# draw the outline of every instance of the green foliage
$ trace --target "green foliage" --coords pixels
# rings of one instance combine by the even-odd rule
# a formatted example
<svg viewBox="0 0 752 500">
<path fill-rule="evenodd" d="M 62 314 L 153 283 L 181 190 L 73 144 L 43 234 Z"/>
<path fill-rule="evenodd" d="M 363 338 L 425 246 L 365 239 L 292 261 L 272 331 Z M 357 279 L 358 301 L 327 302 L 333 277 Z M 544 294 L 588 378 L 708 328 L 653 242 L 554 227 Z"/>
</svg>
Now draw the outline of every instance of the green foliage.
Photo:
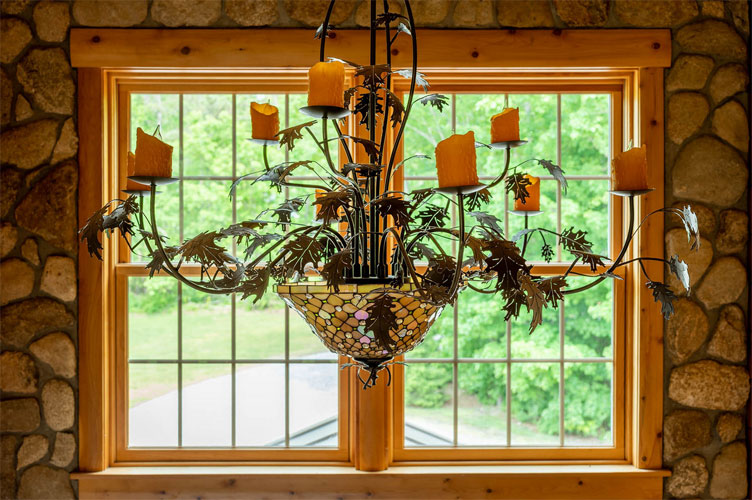
<svg viewBox="0 0 752 500">
<path fill-rule="evenodd" d="M 185 95 L 183 105 L 183 175 L 233 176 L 231 95 Z M 566 95 L 561 96 L 562 135 L 561 166 L 566 175 L 606 175 L 608 171 L 609 133 L 609 97 L 605 95 Z M 609 437 L 611 422 L 611 363 L 568 363 L 565 367 L 565 432 L 599 438 Z M 565 358 L 611 357 L 612 289 L 609 281 L 581 294 L 569 295 L 564 306 Z M 536 427 L 540 433 L 558 435 L 560 373 L 557 365 L 549 363 L 514 363 L 511 369 L 512 419 Z M 465 290 L 458 300 L 458 355 L 463 358 L 504 359 L 507 355 L 507 332 L 499 298 Z M 557 160 L 556 130 L 557 99 L 555 95 L 510 95 L 509 106 L 520 107 L 521 137 L 531 142 L 512 151 L 512 166 L 529 158 Z M 562 199 L 562 226 L 587 230 L 594 252 L 608 253 L 608 181 L 570 181 L 568 192 Z M 232 181 L 185 180 L 182 184 L 184 205 L 182 240 L 233 223 L 233 202 L 226 197 Z M 174 175 L 179 173 L 179 99 L 177 95 L 140 94 L 132 97 L 131 123 L 134 151 L 136 126 L 150 132 L 160 123 L 163 140 L 175 146 Z M 427 409 L 441 408 L 451 401 L 452 364 L 412 363 L 406 369 L 405 391 L 407 404 Z M 507 388 L 507 365 L 503 363 L 472 363 L 463 365 L 458 381 L 461 401 L 504 408 Z M 545 309 L 543 324 L 531 335 L 527 334 L 529 319 L 523 314 L 511 329 L 511 354 L 513 358 L 559 357 L 559 310 Z M 451 113 L 440 114 L 430 106 L 415 106 L 410 115 L 404 153 L 433 155 L 436 143 L 452 134 Z M 236 95 L 237 150 L 235 172 L 236 176 L 264 170 L 262 148 L 245 140 L 250 133 L 249 101 L 269 102 L 279 107 L 283 117 L 285 100 L 283 95 Z M 456 133 L 474 130 L 478 141 L 489 142 L 490 117 L 504 107 L 504 95 L 457 95 Z M 130 279 L 129 311 L 153 314 L 176 310 L 178 285 L 169 277 L 139 280 Z M 289 187 L 281 193 L 246 179 L 238 185 L 236 207 L 238 220 L 255 218 L 262 211 L 293 197 L 310 195 L 310 191 Z M 448 306 L 423 341 L 407 358 L 450 358 L 453 354 L 454 309 Z M 171 246 L 182 243 L 179 223 L 180 183 L 161 187 L 156 210 L 160 230 Z M 556 229 L 557 182 L 545 179 L 541 185 L 541 206 L 545 213 L 533 219 L 535 225 Z M 479 176 L 493 178 L 503 169 L 504 152 L 480 149 L 477 157 Z M 223 308 L 229 299 L 190 292 L 183 287 L 184 309 Z M 273 293 L 266 293 L 259 302 L 237 301 L 236 306 L 240 312 L 282 310 L 283 304 Z M 321 152 L 306 134 L 296 145 L 288 160 L 321 160 Z M 404 165 L 407 176 L 436 176 L 433 160 L 415 160 Z M 310 120 L 296 110 L 305 104 L 305 95 L 290 95 L 290 123 L 281 123 L 281 129 Z M 500 185 L 484 210 L 503 219 L 508 204 Z M 543 241 L 537 233 L 529 242 L 527 259 L 540 260 Z M 406 179 L 405 191 L 436 186 L 435 181 Z M 269 165 L 286 161 L 284 150 L 268 147 Z M 509 217 L 507 234 L 512 235 L 523 228 L 523 218 Z M 548 175 L 544 168 L 532 162 L 521 168 L 534 175 Z M 313 220 L 316 208 L 307 206 L 294 222 Z M 587 283 L 583 278 L 572 278 L 567 281 L 571 288 Z M 556 261 L 556 238 L 550 235 L 545 241 L 553 247 Z M 301 323 L 300 332 L 317 342 Z M 450 241 L 440 240 L 446 250 L 451 251 Z M 317 123 L 312 129 L 320 136 L 321 126 Z M 436 198 L 432 202 L 443 206 L 444 201 Z M 239 247 L 236 253 L 242 256 L 244 248 Z"/>
<path fill-rule="evenodd" d="M 451 394 L 447 387 L 452 378 L 451 366 L 427 363 L 428 364 L 420 364 L 416 363 L 406 367 L 405 396 L 410 405 L 427 408 L 437 408 L 442 406 L 451 400 Z"/>
</svg>

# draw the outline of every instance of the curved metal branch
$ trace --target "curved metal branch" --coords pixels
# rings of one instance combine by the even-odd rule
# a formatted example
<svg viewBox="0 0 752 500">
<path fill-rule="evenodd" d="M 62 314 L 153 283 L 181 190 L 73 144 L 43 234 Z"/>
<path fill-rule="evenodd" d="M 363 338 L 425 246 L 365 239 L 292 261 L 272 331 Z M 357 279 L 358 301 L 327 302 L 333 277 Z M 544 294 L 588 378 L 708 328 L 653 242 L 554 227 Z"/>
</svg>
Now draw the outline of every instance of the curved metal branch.
<svg viewBox="0 0 752 500">
<path fill-rule="evenodd" d="M 326 41 L 328 34 L 329 22 L 333 9 L 336 0 L 331 0 L 324 20 L 320 46 L 320 62 L 323 62 L 325 58 L 325 47 Z"/>
<path fill-rule="evenodd" d="M 407 13 L 412 42 L 412 72 L 408 102 L 400 128 L 393 144 L 393 148 L 391 152 L 384 184 L 388 186 L 390 182 L 392 174 L 397 151 L 405 129 L 413 103 L 413 98 L 416 86 L 417 66 L 417 40 L 414 19 L 409 0 L 405 0 L 406 13 Z"/>
<path fill-rule="evenodd" d="M 237 289 L 233 288 L 225 288 L 207 287 L 191 280 L 182 275 L 177 268 L 173 265 L 171 260 L 165 251 L 162 244 L 160 234 L 159 236 L 156 220 L 156 185 L 152 182 L 151 187 L 152 193 L 150 203 L 151 225 L 152 233 L 157 248 L 160 253 L 163 260 L 163 266 L 171 276 L 194 289 L 202 292 L 219 295 L 223 295 L 232 293 Z M 151 251 L 150 247 L 147 243 L 147 248 Z"/>
<path fill-rule="evenodd" d="M 419 294 L 425 298 L 426 296 L 422 289 L 422 280 L 419 280 L 416 271 L 409 258 L 409 256 L 399 235 L 393 226 L 384 230 L 385 236 L 386 238 L 386 233 L 391 233 L 397 243 L 406 265 Z"/>
<path fill-rule="evenodd" d="M 634 200 L 634 196 L 629 196 L 629 226 L 627 232 L 627 236 L 619 254 L 605 274 L 612 273 L 614 269 L 620 265 L 626 253 L 634 235 L 633 231 L 634 227 L 635 213 Z M 599 284 L 607 278 L 602 276 L 592 282 L 584 286 L 569 290 L 563 290 L 561 294 L 568 295 L 585 291 Z M 575 264 L 573 263 L 571 267 Z"/>
</svg>

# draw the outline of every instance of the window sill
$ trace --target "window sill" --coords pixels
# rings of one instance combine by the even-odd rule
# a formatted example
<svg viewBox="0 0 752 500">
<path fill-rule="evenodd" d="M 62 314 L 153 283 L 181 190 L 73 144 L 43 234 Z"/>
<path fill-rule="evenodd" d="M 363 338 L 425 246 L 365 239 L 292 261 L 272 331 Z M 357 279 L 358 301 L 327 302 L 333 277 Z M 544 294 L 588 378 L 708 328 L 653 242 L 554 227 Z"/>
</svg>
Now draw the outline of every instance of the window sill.
<svg viewBox="0 0 752 500">
<path fill-rule="evenodd" d="M 341 498 L 345 496 L 387 498 L 403 498 L 417 495 L 426 498 L 596 498 L 623 499 L 661 498 L 663 478 L 669 475 L 669 471 L 638 469 L 630 465 L 542 465 L 394 466 L 385 471 L 375 472 L 358 471 L 349 467 L 325 466 L 200 466 L 112 467 L 100 472 L 72 474 L 72 478 L 79 481 L 79 498 L 162 498 L 168 493 L 176 498 L 247 498 L 249 493 L 266 498 Z"/>
</svg>

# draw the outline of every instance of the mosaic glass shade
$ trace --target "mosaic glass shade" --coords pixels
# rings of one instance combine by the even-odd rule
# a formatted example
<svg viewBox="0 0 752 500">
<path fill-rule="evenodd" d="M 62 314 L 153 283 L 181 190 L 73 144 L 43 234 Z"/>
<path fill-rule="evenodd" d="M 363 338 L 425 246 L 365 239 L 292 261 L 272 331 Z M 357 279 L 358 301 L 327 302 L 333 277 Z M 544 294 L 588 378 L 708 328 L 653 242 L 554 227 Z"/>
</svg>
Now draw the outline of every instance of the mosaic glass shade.
<svg viewBox="0 0 752 500">
<path fill-rule="evenodd" d="M 330 351 L 365 362 L 371 360 L 387 360 L 411 350 L 420 344 L 429 328 L 442 312 L 444 306 L 436 306 L 423 299 L 412 284 L 406 284 L 399 288 L 386 288 L 382 285 L 360 285 L 356 284 L 342 285 L 338 293 L 325 284 L 292 283 L 277 286 L 277 294 L 312 327 L 313 331 Z M 366 329 L 368 314 L 366 308 L 371 300 L 385 292 L 395 300 L 391 310 L 396 316 L 399 329 L 390 330 L 390 336 L 395 345 L 391 350 L 380 345 L 373 332 Z"/>
</svg>

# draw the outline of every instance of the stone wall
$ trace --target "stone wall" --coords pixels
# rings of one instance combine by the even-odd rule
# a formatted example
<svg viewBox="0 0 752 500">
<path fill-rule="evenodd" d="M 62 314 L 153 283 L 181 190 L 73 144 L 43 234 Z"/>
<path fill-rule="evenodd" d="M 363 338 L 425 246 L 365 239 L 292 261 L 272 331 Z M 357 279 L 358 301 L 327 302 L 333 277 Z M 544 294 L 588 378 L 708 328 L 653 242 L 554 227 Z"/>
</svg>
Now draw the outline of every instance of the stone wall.
<svg viewBox="0 0 752 500">
<path fill-rule="evenodd" d="M 746 404 L 749 393 L 747 363 L 747 184 L 749 153 L 749 3 L 745 0 L 499 0 L 412 0 L 416 21 L 423 27 L 560 28 L 671 27 L 674 39 L 674 64 L 666 73 L 666 203 L 681 206 L 689 201 L 698 213 L 703 240 L 700 252 L 689 254 L 683 234 L 669 218 L 666 236 L 667 254 L 679 253 L 690 265 L 694 293 L 677 304 L 679 314 L 666 325 L 664 462 L 674 473 L 664 486 L 667 497 L 742 498 L 747 494 Z M 68 474 L 77 465 L 76 364 L 77 325 L 76 268 L 77 149 L 74 69 L 69 66 L 69 27 L 244 27 L 253 26 L 308 27 L 320 24 L 328 0 L 88 0 L 60 1 L 2 0 L 0 59 L 1 120 L 0 267 L 1 336 L 0 479 L 1 498 L 68 498 L 76 495 Z M 361 0 L 339 0 L 331 22 L 342 27 L 364 26 L 369 12 Z"/>
</svg>

